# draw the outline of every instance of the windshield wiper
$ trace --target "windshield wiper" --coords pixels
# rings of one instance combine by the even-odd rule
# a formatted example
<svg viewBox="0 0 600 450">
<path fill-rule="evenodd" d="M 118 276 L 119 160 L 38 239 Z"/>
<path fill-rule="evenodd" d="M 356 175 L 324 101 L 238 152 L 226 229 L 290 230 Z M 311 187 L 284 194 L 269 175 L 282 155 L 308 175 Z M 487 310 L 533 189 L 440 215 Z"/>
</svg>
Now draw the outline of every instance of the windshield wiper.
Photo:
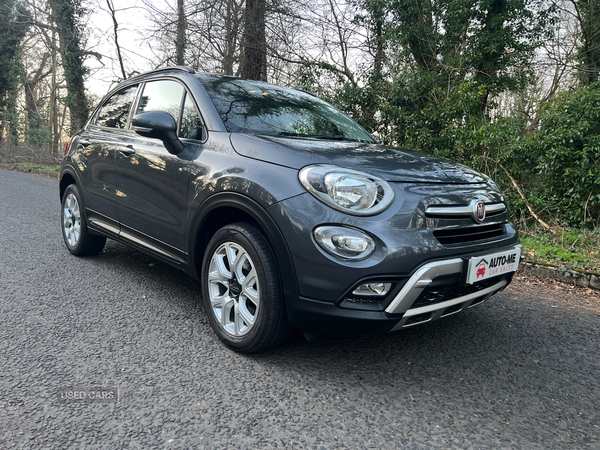
<svg viewBox="0 0 600 450">
<path fill-rule="evenodd" d="M 341 135 L 319 135 L 307 134 L 288 132 L 282 132 L 277 134 L 280 136 L 299 137 L 304 137 L 317 139 L 328 140 L 335 140 L 344 141 L 361 142 L 357 139 L 348 138 Z"/>
</svg>

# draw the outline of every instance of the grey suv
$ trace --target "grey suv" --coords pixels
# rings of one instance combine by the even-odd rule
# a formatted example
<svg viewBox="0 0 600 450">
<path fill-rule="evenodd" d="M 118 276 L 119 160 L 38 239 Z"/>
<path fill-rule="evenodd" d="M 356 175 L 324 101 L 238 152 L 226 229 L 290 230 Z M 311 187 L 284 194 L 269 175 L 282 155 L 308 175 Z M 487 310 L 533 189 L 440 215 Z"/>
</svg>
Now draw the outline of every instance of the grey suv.
<svg viewBox="0 0 600 450">
<path fill-rule="evenodd" d="M 69 140 L 60 176 L 60 198 L 62 202 L 62 228 L 66 247 L 75 255 L 99 254 L 108 238 L 126 243 L 182 270 L 200 281 L 205 311 L 216 334 L 236 351 L 256 352 L 284 342 L 293 326 L 307 332 L 383 333 L 402 329 L 467 310 L 508 286 L 519 263 L 521 249 L 502 194 L 488 177 L 450 161 L 379 145 L 373 137 L 339 110 L 310 94 L 270 84 L 225 76 L 196 73 L 187 67 L 172 67 L 143 74 L 122 82 L 103 99 L 84 128 Z"/>
</svg>

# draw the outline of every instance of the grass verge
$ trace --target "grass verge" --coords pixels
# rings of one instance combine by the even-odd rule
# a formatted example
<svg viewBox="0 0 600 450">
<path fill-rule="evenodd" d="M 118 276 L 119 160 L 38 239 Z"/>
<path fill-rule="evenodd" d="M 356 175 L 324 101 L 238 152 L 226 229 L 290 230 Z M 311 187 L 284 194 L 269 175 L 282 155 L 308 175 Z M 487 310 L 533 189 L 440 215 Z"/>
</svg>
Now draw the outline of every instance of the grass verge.
<svg viewBox="0 0 600 450">
<path fill-rule="evenodd" d="M 525 261 L 559 268 L 560 270 L 600 275 L 600 229 L 592 230 L 586 230 L 563 228 L 557 228 L 555 233 L 536 227 L 532 228 L 520 225 L 521 240 L 524 250 Z"/>
<path fill-rule="evenodd" d="M 50 171 L 56 171 L 56 172 L 60 171 L 60 165 L 50 165 L 35 163 L 27 162 L 18 163 L 19 167 L 31 168 L 35 168 Z"/>
</svg>

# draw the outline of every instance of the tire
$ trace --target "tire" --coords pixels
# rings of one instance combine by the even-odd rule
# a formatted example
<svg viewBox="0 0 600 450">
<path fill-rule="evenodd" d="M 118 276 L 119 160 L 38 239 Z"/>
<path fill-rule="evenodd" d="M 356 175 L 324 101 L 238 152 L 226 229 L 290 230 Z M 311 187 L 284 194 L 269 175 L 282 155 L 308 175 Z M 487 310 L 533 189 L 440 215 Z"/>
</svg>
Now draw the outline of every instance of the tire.
<svg viewBox="0 0 600 450">
<path fill-rule="evenodd" d="M 276 262 L 268 242 L 259 230 L 251 224 L 243 222 L 226 225 L 215 233 L 207 246 L 203 260 L 201 281 L 204 307 L 212 327 L 220 339 L 231 348 L 238 352 L 251 353 L 263 351 L 283 343 L 290 336 L 291 328 L 287 321 L 284 302 L 281 290 Z"/>
<path fill-rule="evenodd" d="M 95 255 L 101 252 L 105 245 L 106 241 L 106 237 L 91 235 L 88 230 L 84 215 L 82 206 L 81 195 L 76 185 L 70 184 L 66 189 L 63 195 L 61 213 L 61 228 L 64 241 L 71 254 L 78 256 L 86 256 Z"/>
</svg>

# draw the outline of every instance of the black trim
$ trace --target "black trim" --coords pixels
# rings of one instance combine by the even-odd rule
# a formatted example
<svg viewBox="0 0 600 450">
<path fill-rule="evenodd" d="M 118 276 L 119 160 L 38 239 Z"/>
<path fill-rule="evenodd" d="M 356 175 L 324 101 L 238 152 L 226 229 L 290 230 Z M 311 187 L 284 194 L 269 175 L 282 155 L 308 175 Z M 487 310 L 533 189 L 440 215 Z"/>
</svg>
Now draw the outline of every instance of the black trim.
<svg viewBox="0 0 600 450">
<path fill-rule="evenodd" d="M 199 278 L 195 266 L 198 235 L 205 223 L 205 219 L 213 210 L 223 207 L 230 207 L 235 208 L 247 214 L 254 219 L 266 234 L 277 260 L 280 277 L 287 304 L 289 304 L 289 296 L 298 296 L 298 287 L 296 274 L 289 249 L 281 231 L 266 210 L 252 199 L 241 194 L 233 192 L 222 192 L 213 195 L 200 205 L 195 214 L 190 229 L 188 252 L 189 257 L 190 275 Z"/>
<path fill-rule="evenodd" d="M 169 262 L 171 264 L 177 266 L 185 265 L 188 261 L 187 254 L 184 252 L 163 242 L 153 238 L 121 223 L 120 228 L 119 238 L 133 246 Z"/>
<path fill-rule="evenodd" d="M 62 165 L 61 171 L 59 177 L 59 197 L 60 195 L 60 185 L 65 174 L 66 172 L 74 178 L 77 185 L 81 186 L 80 178 L 79 175 L 75 169 L 72 165 L 70 161 L 66 162 L 63 162 Z M 77 139 L 79 139 L 79 136 L 77 136 Z M 59 199 L 62 201 L 62 198 Z M 81 199 L 84 200 L 83 198 Z M 83 197 L 83 193 L 82 196 Z"/>
<path fill-rule="evenodd" d="M 287 309 L 288 319 L 291 325 L 304 331 L 340 334 L 384 334 L 390 331 L 399 321 L 402 317 L 397 315 L 392 317 L 381 311 L 366 311 L 340 308 L 333 303 L 314 300 L 301 297 L 297 297 L 287 303 Z"/>
</svg>

